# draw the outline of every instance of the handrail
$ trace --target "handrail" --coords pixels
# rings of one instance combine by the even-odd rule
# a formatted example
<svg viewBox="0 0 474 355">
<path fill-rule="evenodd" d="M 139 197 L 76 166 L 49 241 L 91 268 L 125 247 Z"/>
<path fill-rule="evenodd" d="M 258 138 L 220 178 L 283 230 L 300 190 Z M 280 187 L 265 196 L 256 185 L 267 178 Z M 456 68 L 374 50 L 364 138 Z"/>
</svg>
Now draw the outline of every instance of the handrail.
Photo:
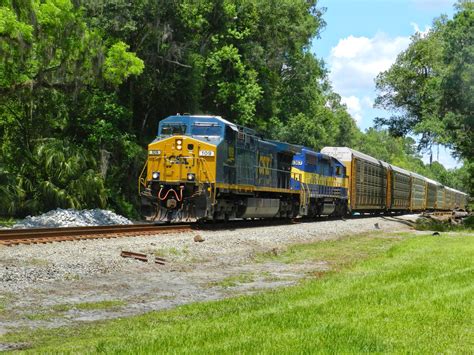
<svg viewBox="0 0 474 355">
<path fill-rule="evenodd" d="M 146 186 L 145 179 L 143 177 L 143 173 L 145 172 L 145 168 L 146 170 L 148 164 L 148 160 L 147 159 L 143 167 L 139 176 L 138 183 L 138 193 L 140 196 L 141 192 L 141 186 L 142 184 L 145 188 Z"/>
<path fill-rule="evenodd" d="M 203 158 L 198 158 L 198 162 L 202 162 L 202 166 L 198 163 L 200 169 L 204 168 L 204 170 L 203 171 L 206 177 L 207 181 L 208 184 L 209 182 L 209 185 L 212 185 L 212 181 L 211 183 L 209 175 L 208 171 L 209 171 L 207 164 L 207 160 Z M 212 204 L 215 205 L 216 203 L 216 194 L 217 184 L 214 183 L 213 185 Z"/>
</svg>

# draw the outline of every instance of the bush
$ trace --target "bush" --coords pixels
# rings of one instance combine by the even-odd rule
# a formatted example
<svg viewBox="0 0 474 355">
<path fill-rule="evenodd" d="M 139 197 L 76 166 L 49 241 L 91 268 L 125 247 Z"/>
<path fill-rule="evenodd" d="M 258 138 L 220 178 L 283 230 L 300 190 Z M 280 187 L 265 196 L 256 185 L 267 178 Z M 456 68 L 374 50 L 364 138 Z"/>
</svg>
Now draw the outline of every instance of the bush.
<svg viewBox="0 0 474 355">
<path fill-rule="evenodd" d="M 465 218 L 458 224 L 453 223 L 450 219 L 443 221 L 435 219 L 423 217 L 418 218 L 416 222 L 415 229 L 423 231 L 437 231 L 441 232 L 452 231 L 457 231 L 470 230 L 474 229 L 474 216 L 470 216 Z"/>
</svg>

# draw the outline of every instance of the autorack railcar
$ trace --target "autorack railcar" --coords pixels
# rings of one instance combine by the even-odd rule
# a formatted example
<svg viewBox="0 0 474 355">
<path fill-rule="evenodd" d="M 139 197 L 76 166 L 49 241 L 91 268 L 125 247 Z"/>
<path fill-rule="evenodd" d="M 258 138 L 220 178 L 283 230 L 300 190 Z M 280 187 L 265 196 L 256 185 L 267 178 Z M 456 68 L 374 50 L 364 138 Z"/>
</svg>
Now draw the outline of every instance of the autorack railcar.
<svg viewBox="0 0 474 355">
<path fill-rule="evenodd" d="M 324 147 L 320 152 L 330 155 L 343 162 L 345 166 L 349 181 L 349 210 L 363 212 L 377 212 L 386 210 L 387 206 L 387 194 L 388 170 L 389 164 L 347 147 Z"/>
<path fill-rule="evenodd" d="M 389 174 L 388 185 L 388 201 L 387 206 L 389 210 L 402 211 L 408 211 L 410 207 L 411 179 L 410 172 L 408 171 L 390 164 L 388 174 Z"/>
</svg>

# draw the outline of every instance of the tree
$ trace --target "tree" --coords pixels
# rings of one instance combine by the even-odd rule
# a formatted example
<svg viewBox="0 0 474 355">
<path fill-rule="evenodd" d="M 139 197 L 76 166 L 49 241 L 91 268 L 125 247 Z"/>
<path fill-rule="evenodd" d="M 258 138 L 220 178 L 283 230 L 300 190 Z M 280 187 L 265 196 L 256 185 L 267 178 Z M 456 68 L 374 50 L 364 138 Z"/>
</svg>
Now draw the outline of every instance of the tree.
<svg viewBox="0 0 474 355">
<path fill-rule="evenodd" d="M 433 144 L 443 144 L 453 149 L 456 155 L 472 161 L 474 154 L 473 148 L 474 144 L 474 93 L 472 89 L 474 85 L 474 3 L 463 1 L 457 4 L 457 12 L 450 21 L 445 16 L 437 19 L 429 33 L 424 37 L 419 34 L 414 35 L 408 49 L 400 54 L 390 69 L 380 74 L 375 81 L 380 95 L 376 98 L 376 106 L 394 111 L 396 114 L 389 119 L 379 117 L 375 122 L 380 126 L 388 126 L 390 132 L 396 136 L 403 136 L 409 133 L 421 134 L 420 148 L 430 150 Z"/>
<path fill-rule="evenodd" d="M 68 0 L 0 1 L 0 8 L 0 165 L 4 165 L 3 174 L 8 174 L 8 188 L 2 190 L 10 209 L 19 215 L 41 211 L 56 206 L 105 206 L 104 177 L 99 174 L 99 164 L 100 150 L 89 144 L 90 130 L 78 129 L 80 125 L 92 128 L 93 122 L 84 125 L 84 115 L 90 107 L 82 105 L 84 97 L 97 92 L 112 91 L 131 75 L 139 75 L 143 68 L 143 62 L 128 50 L 123 42 L 105 40 L 99 31 L 87 27 L 83 10 Z M 56 173 L 60 174 L 60 168 L 68 168 L 78 154 L 87 164 L 71 171 L 68 181 L 55 180 L 55 176 L 41 165 L 40 153 L 46 143 L 48 154 L 63 158 L 63 165 L 59 164 Z M 101 95 L 111 99 L 104 107 L 115 104 L 112 96 Z M 100 119 L 107 120 L 115 117 L 106 117 L 102 110 Z M 52 145 L 53 140 L 63 143 Z M 90 118 L 95 122 L 99 117 Z"/>
</svg>

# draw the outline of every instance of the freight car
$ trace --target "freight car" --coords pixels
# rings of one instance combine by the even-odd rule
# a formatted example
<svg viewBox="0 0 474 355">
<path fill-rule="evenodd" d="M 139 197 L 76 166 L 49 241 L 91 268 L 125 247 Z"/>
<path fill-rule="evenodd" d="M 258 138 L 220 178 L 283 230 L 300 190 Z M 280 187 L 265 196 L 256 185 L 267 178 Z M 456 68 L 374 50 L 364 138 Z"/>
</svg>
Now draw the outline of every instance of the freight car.
<svg viewBox="0 0 474 355">
<path fill-rule="evenodd" d="M 373 213 L 382 212 L 408 212 L 462 209 L 467 209 L 467 194 L 453 189 L 449 189 L 450 199 L 455 201 L 450 207 L 446 203 L 446 194 L 447 188 L 440 183 L 417 174 L 410 172 L 346 147 L 324 147 L 321 152 L 339 159 L 344 163 L 348 172 L 349 180 L 349 212 Z"/>
<path fill-rule="evenodd" d="M 334 157 L 342 161 L 346 168 L 348 178 L 350 182 L 349 187 L 349 211 L 368 212 L 379 212 L 387 210 L 387 192 L 389 168 L 389 164 L 352 149 L 345 147 L 325 147 L 320 152 Z"/>
<path fill-rule="evenodd" d="M 410 173 L 411 179 L 411 183 L 410 206 L 410 211 L 418 212 L 426 209 L 426 197 L 427 193 L 426 178 L 418 174 L 412 172 Z"/>
<path fill-rule="evenodd" d="M 318 153 L 306 147 L 265 139 L 251 129 L 236 125 L 218 116 L 177 115 L 168 117 L 159 123 L 157 138 L 148 145 L 148 160 L 138 180 L 144 217 L 151 220 L 168 220 L 194 218 L 201 220 L 226 220 L 236 218 L 292 218 L 298 216 L 343 215 L 357 212 L 368 213 L 385 213 L 460 208 L 466 208 L 467 195 L 419 175 L 407 171 L 346 147 L 327 147 Z"/>
</svg>

